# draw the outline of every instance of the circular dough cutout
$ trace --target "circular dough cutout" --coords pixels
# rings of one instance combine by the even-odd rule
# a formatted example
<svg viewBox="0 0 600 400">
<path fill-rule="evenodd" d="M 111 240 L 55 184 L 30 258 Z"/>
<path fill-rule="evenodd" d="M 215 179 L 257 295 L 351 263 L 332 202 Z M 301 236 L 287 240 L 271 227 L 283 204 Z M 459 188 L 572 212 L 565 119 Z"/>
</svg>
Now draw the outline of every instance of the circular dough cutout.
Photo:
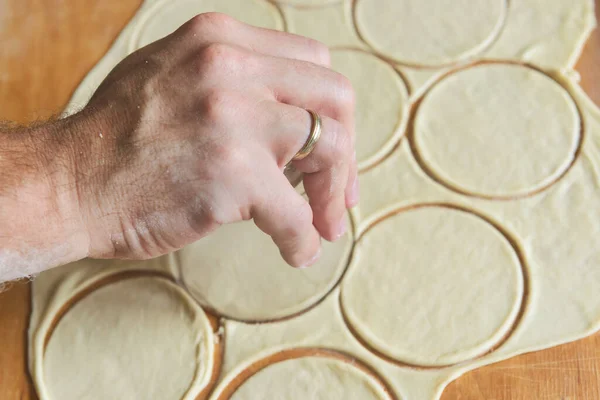
<svg viewBox="0 0 600 400">
<path fill-rule="evenodd" d="M 165 278 L 149 277 L 138 277 L 126 279 L 100 287 L 78 301 L 62 316 L 48 341 L 43 360 L 45 392 L 40 396 L 47 399 L 73 400 L 86 399 L 193 399 L 208 383 L 212 371 L 214 347 L 211 326 L 203 311 L 184 290 Z"/>
<path fill-rule="evenodd" d="M 182 25 L 196 15 L 209 12 L 217 12 L 229 15 L 236 19 L 248 24 L 265 28 L 282 30 L 284 25 L 282 17 L 278 9 L 266 0 L 166 0 L 160 2 L 141 20 L 137 30 L 133 35 L 132 50 L 136 50 L 164 37 L 178 29 Z"/>
<path fill-rule="evenodd" d="M 353 331 L 365 344 L 387 357 L 400 362 L 421 366 L 443 366 L 458 363 L 481 355 L 503 340 L 513 326 L 519 313 L 524 293 L 524 279 L 520 260 L 508 240 L 492 225 L 471 213 L 443 206 L 421 206 L 402 211 L 379 222 L 366 232 L 358 242 L 352 262 L 342 284 L 341 301 L 346 320 Z"/>
<path fill-rule="evenodd" d="M 352 248 L 352 238 L 348 234 L 333 243 L 323 241 L 321 257 L 315 265 L 305 269 L 291 268 L 282 258 L 271 238 L 257 228 L 252 220 L 220 226 L 216 231 L 179 251 L 177 255 L 180 264 L 182 280 L 192 296 L 204 306 L 223 316 L 233 319 L 253 322 L 273 320 L 293 315 L 306 309 L 315 304 L 327 294 L 339 280 L 347 265 Z"/>
<path fill-rule="evenodd" d="M 396 70 L 390 65 L 372 54 L 358 50 L 332 50 L 331 55 L 332 68 L 347 77 L 352 83 L 356 98 L 356 152 L 359 169 L 365 169 L 383 158 L 399 140 L 404 133 L 408 115 L 409 102 L 407 89 L 402 79 Z"/>
<path fill-rule="evenodd" d="M 390 400 L 390 398 L 374 379 L 350 363 L 335 359 L 323 357 L 308 356 L 300 358 L 291 359 L 271 364 L 253 375 L 238 388 L 230 398 L 232 400 L 278 400 L 282 399 L 293 400 L 319 399 L 336 400 Z"/>
<path fill-rule="evenodd" d="M 356 0 L 355 17 L 357 28 L 363 39 L 376 51 L 403 64 L 418 66 L 440 66 L 454 63 L 479 53 L 495 39 L 503 25 L 507 8 L 506 0 L 404 0 L 400 1 L 376 0 Z"/>
<path fill-rule="evenodd" d="M 580 120 L 578 111 L 571 97 L 563 87 L 547 76 L 531 68 L 508 64 L 484 64 L 452 74 L 439 83 L 426 95 L 418 109 L 414 125 L 415 148 L 424 168 L 447 186 L 462 193 L 485 197 L 512 197 L 525 195 L 540 190 L 554 182 L 566 171 L 573 161 L 580 141 Z"/>
</svg>

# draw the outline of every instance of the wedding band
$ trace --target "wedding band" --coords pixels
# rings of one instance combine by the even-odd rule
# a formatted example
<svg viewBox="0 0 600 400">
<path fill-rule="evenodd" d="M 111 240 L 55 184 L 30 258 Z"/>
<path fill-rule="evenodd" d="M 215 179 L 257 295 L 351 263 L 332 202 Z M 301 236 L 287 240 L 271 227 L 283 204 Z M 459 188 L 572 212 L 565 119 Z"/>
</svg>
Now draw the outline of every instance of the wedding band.
<svg viewBox="0 0 600 400">
<path fill-rule="evenodd" d="M 308 156 L 314 149 L 321 135 L 321 118 L 319 114 L 311 110 L 307 110 L 311 116 L 312 120 L 311 130 L 308 138 L 304 145 L 296 154 L 293 158 L 294 161 L 302 160 Z"/>
</svg>

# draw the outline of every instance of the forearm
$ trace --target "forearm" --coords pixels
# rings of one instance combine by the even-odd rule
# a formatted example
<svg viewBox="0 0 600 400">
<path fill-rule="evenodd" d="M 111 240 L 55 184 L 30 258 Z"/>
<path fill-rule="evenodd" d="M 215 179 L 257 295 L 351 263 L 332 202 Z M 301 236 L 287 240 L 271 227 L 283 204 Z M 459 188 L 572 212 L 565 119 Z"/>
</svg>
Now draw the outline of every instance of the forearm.
<svg viewBox="0 0 600 400">
<path fill-rule="evenodd" d="M 72 171 L 72 153 L 69 149 L 72 137 L 73 121 L 64 120 L 31 127 L 14 128 L 10 127 L 0 127 L 0 282 L 26 277 L 50 268 L 83 258 L 87 252 L 86 238 L 81 232 L 77 208 L 77 192 Z"/>
</svg>

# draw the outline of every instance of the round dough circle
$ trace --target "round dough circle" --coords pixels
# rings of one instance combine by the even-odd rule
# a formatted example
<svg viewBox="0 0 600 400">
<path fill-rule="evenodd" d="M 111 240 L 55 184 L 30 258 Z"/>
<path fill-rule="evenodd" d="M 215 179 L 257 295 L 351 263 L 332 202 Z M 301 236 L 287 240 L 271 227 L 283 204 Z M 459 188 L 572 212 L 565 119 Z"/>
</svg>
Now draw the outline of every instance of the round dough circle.
<svg viewBox="0 0 600 400">
<path fill-rule="evenodd" d="M 356 0 L 355 16 L 357 28 L 364 40 L 378 52 L 401 63 L 419 66 L 439 66 L 457 62 L 480 52 L 493 41 L 503 26 L 507 7 L 506 0 L 482 0 L 475 2 L 471 0 L 405 0 L 399 1 L 377 0 Z"/>
<path fill-rule="evenodd" d="M 92 292 L 74 304 L 60 320 L 48 342 L 43 358 L 44 378 L 47 394 L 44 398 L 65 400 L 74 399 L 115 399 L 119 398 L 138 399 L 193 399 L 208 383 L 213 367 L 213 335 L 209 321 L 203 311 L 182 288 L 163 278 L 151 277 L 139 277 L 127 279 L 106 285 Z"/>
<path fill-rule="evenodd" d="M 164 37 L 173 32 L 197 14 L 212 12 L 218 12 L 227 14 L 247 24 L 272 29 L 283 30 L 284 23 L 279 10 L 272 4 L 265 0 L 167 0 L 158 3 L 141 21 L 133 35 L 132 50 L 135 50 Z"/>
<path fill-rule="evenodd" d="M 334 243 L 322 241 L 322 251 L 320 260 L 310 268 L 302 269 L 292 268 L 284 262 L 277 248 L 270 237 L 258 229 L 251 220 L 237 223 L 224 225 L 209 235 L 179 251 L 177 255 L 180 265 L 183 282 L 193 297 L 203 305 L 223 316 L 243 321 L 267 321 L 293 315 L 313 305 L 326 295 L 338 281 L 347 265 L 352 247 L 352 239 L 349 234 Z"/>
<path fill-rule="evenodd" d="M 357 50 L 332 50 L 331 55 L 332 68 L 347 77 L 352 83 L 356 98 L 356 152 L 359 169 L 367 168 L 383 158 L 390 149 L 394 146 L 404 133 L 407 120 L 409 102 L 407 89 L 401 77 L 393 67 L 372 54 Z"/>
<path fill-rule="evenodd" d="M 252 400 L 256 399 L 267 400 L 278 400 L 282 399 L 293 400 L 319 399 L 336 400 L 389 400 L 390 398 L 375 380 L 357 368 L 344 361 L 322 357 L 309 356 L 279 362 L 269 365 L 252 376 L 239 387 L 229 399 L 234 400 Z"/>
<path fill-rule="evenodd" d="M 353 259 L 342 284 L 342 305 L 346 319 L 357 335 L 370 346 L 384 355 L 401 362 L 423 366 L 442 366 L 465 361 L 481 354 L 496 344 L 509 332 L 517 317 L 522 301 L 524 282 L 519 258 L 507 239 L 493 226 L 481 218 L 467 212 L 440 206 L 421 206 L 402 211 L 379 222 L 364 234 L 357 245 Z"/>
<path fill-rule="evenodd" d="M 580 120 L 577 108 L 567 91 L 552 79 L 533 69 L 517 65 L 503 64 L 484 64 L 455 73 L 439 83 L 424 98 L 418 110 L 414 125 L 416 150 L 425 166 L 431 173 L 448 186 L 464 193 L 487 197 L 511 197 L 524 195 L 541 189 L 555 181 L 572 164 L 580 139 Z"/>
</svg>

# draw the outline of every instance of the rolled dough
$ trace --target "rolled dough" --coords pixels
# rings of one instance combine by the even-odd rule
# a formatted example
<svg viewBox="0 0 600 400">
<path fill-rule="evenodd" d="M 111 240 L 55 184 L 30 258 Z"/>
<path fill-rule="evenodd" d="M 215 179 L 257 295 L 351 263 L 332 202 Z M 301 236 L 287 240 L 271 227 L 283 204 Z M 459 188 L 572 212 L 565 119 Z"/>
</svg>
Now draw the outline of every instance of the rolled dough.
<svg viewBox="0 0 600 400">
<path fill-rule="evenodd" d="M 433 87 L 425 96 L 418 110 L 414 124 L 414 134 L 416 149 L 420 157 L 432 174 L 450 187 L 475 195 L 504 197 L 517 196 L 534 192 L 546 186 L 563 174 L 573 160 L 580 141 L 581 120 L 573 100 L 562 86 L 547 76 L 531 68 L 508 64 L 484 64 L 452 74 Z"/>
<path fill-rule="evenodd" d="M 204 313 L 181 288 L 164 278 L 138 277 L 119 281 L 97 289 L 74 304 L 58 322 L 48 341 L 43 362 L 45 386 L 41 386 L 41 398 L 61 400 L 78 399 L 194 399 L 196 392 L 207 385 L 213 366 L 213 339 L 211 327 Z"/>
<path fill-rule="evenodd" d="M 600 329 L 600 206 L 600 112 L 576 84 L 572 66 L 594 24 L 593 0 L 446 1 L 440 0 L 345 0 L 326 5 L 310 0 L 285 5 L 264 0 L 147 0 L 107 54 L 81 84 L 68 105 L 69 113 L 82 106 L 111 69 L 134 49 L 175 29 L 177 25 L 200 11 L 223 11 L 250 23 L 306 34 L 336 47 L 332 53 L 334 67 L 350 76 L 357 90 L 361 201 L 352 214 L 353 237 L 326 247 L 322 262 L 307 271 L 290 270 L 279 258 L 275 246 L 249 223 L 221 228 L 212 236 L 164 259 L 133 263 L 86 260 L 41 274 L 33 283 L 29 349 L 31 374 L 41 399 L 67 398 L 72 384 L 76 398 L 95 395 L 107 398 L 195 398 L 205 384 L 212 364 L 208 339 L 213 338 L 201 309 L 190 300 L 190 293 L 207 309 L 214 309 L 222 317 L 223 363 L 210 400 L 220 400 L 225 388 L 258 361 L 290 349 L 326 349 L 348 354 L 372 371 L 376 379 L 338 361 L 304 358 L 270 365 L 249 379 L 234 396 L 312 398 L 311 387 L 325 398 L 349 397 L 366 389 L 378 396 L 383 381 L 397 400 L 437 400 L 446 384 L 468 370 L 522 353 L 577 339 Z M 162 278 L 121 280 L 90 293 L 68 311 L 52 333 L 52 322 L 71 299 L 118 271 L 149 270 L 171 277 L 176 284 Z M 496 63 L 465 67 L 465 60 L 484 61 L 488 58 L 529 62 L 533 68 Z M 201 355 L 194 346 L 205 340 L 208 351 Z M 117 364 L 121 372 L 110 385 Z M 152 362 L 157 354 L 166 362 Z M 51 335 L 46 352 L 43 342 Z"/>
</svg>

